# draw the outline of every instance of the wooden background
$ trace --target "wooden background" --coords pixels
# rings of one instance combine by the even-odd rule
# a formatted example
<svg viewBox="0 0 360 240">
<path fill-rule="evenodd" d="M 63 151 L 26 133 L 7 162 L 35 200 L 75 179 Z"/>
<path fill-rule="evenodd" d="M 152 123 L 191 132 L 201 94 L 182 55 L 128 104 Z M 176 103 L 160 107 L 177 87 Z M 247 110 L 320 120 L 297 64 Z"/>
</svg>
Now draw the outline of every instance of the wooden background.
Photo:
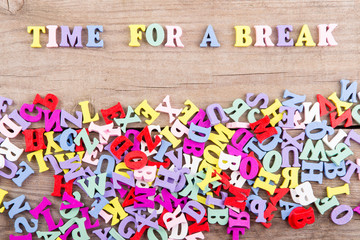
<svg viewBox="0 0 360 240">
<path fill-rule="evenodd" d="M 185 99 L 190 99 L 199 107 L 203 108 L 212 103 L 220 103 L 224 108 L 229 107 L 235 98 L 245 98 L 246 93 L 267 93 L 272 101 L 276 98 L 282 99 L 283 90 L 287 89 L 295 93 L 307 95 L 307 101 L 314 101 L 317 93 L 329 96 L 333 91 L 340 92 L 339 79 L 357 80 L 359 76 L 359 1 L 342 0 L 322 1 L 313 0 L 259 1 L 229 0 L 199 1 L 162 1 L 90 0 L 84 1 L 62 0 L 0 0 L 0 95 L 14 100 L 13 108 L 19 108 L 24 102 L 31 103 L 36 93 L 43 95 L 51 92 L 60 98 L 59 106 L 70 112 L 79 110 L 78 101 L 90 100 L 96 112 L 109 107 L 120 101 L 123 106 L 131 105 L 134 109 L 143 99 L 147 99 L 152 106 L 156 107 L 166 95 L 170 95 L 173 107 L 181 108 Z M 274 32 L 272 39 L 276 43 L 276 25 L 286 24 L 293 25 L 294 29 L 291 35 L 295 40 L 303 24 L 308 24 L 315 42 L 318 42 L 317 24 L 338 23 L 334 36 L 339 45 L 335 47 L 310 47 L 234 48 L 235 34 L 233 27 L 237 25 L 251 25 L 254 39 L 254 25 L 270 25 Z M 281 219 L 279 210 L 270 229 L 265 229 L 262 225 L 253 223 L 243 238 L 250 239 L 294 239 L 314 239 L 327 238 L 356 239 L 359 233 L 358 226 L 359 216 L 355 215 L 352 221 L 343 227 L 331 223 L 329 210 L 324 216 L 317 214 L 315 224 L 296 231 Z M 42 49 L 31 49 L 32 35 L 27 33 L 26 28 L 31 25 L 66 25 L 70 26 L 103 25 L 105 31 L 100 35 L 104 42 L 104 49 L 46 48 L 47 35 L 41 35 Z M 129 24 L 150 24 L 179 25 L 183 31 L 182 41 L 185 48 L 151 47 L 144 40 L 138 48 L 129 47 Z M 0 179 L 0 188 L 10 191 L 4 200 L 9 200 L 24 193 L 33 208 L 47 195 L 57 208 L 60 203 L 59 199 L 49 196 L 53 188 L 52 170 L 43 173 L 32 175 L 20 189 L 8 179 Z M 198 47 L 208 24 L 212 24 L 222 47 L 214 49 Z M 354 175 L 350 185 L 351 195 L 337 197 L 341 204 L 349 204 L 354 207 L 360 203 L 360 188 Z M 0 239 L 8 239 L 8 235 L 14 232 L 13 220 L 8 220 L 7 214 L 0 214 Z M 226 227 L 211 226 L 211 233 L 205 233 L 206 239 L 231 239 L 231 235 L 225 235 Z M 327 181 L 322 185 L 313 184 L 316 196 L 322 198 L 326 195 L 325 186 L 341 186 L 343 181 Z M 167 116 L 161 116 L 154 124 L 166 125 Z M 356 146 L 353 161 L 360 152 L 360 147 Z M 30 162 L 31 167 L 37 172 L 36 162 Z M 84 46 L 88 40 L 85 33 L 83 40 Z M 42 219 L 39 229 L 45 230 Z M 52 213 L 57 216 L 57 211 L 54 207 Z M 20 136 L 17 145 L 24 140 Z M 24 154 L 18 162 L 26 159 Z"/>
</svg>

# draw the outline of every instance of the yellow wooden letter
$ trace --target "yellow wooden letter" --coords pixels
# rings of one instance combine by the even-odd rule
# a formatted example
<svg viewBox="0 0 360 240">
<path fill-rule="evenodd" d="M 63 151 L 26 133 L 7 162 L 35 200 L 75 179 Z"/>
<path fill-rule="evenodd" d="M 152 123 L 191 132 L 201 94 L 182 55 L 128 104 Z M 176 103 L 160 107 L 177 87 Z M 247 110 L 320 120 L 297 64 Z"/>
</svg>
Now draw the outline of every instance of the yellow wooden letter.
<svg viewBox="0 0 360 240">
<path fill-rule="evenodd" d="M 220 155 L 222 150 L 216 145 L 208 145 L 205 149 L 203 155 L 204 159 L 209 163 L 213 165 L 219 166 L 218 165 L 218 163 Z"/>
<path fill-rule="evenodd" d="M 295 45 L 296 46 L 298 47 L 303 46 L 303 42 L 305 41 L 305 46 L 310 47 L 316 46 L 315 42 L 313 40 L 311 33 L 307 24 L 304 24 L 298 37 L 298 39 Z"/>
<path fill-rule="evenodd" d="M 277 99 L 276 98 L 274 102 L 272 105 L 265 109 L 262 109 L 261 111 L 264 116 L 269 116 L 270 120 L 270 124 L 274 127 L 278 122 L 282 120 L 283 116 L 283 113 L 277 113 L 276 110 L 277 112 L 282 105 L 281 102 Z M 271 118 L 270 116 L 272 115 L 273 117 Z"/>
<path fill-rule="evenodd" d="M 148 104 L 147 100 L 144 100 L 143 102 L 139 104 L 135 110 L 135 112 L 138 116 L 142 115 L 146 118 L 148 119 L 144 121 L 149 125 L 152 124 L 155 119 L 161 114 L 157 112 Z"/>
<path fill-rule="evenodd" d="M 176 148 L 181 142 L 181 140 L 177 139 L 171 132 L 169 128 L 169 126 L 167 126 L 159 133 L 163 136 L 173 145 L 173 148 Z"/>
<path fill-rule="evenodd" d="M 298 175 L 300 168 L 296 167 L 287 167 L 282 170 L 282 175 L 284 179 L 284 180 L 280 188 L 296 188 L 298 185 Z"/>
<path fill-rule="evenodd" d="M 350 193 L 349 185 L 347 183 L 342 186 L 336 187 L 328 187 L 326 188 L 327 192 L 327 197 L 330 198 L 336 195 L 343 194 L 349 195 Z"/>
<path fill-rule="evenodd" d="M 0 204 L 1 204 L 5 196 L 8 192 L 6 190 L 0 189 Z M 5 207 L 1 207 L 3 208 L 0 208 L 0 213 L 3 213 L 5 209 Z"/>
<path fill-rule="evenodd" d="M 214 128 L 218 134 L 210 133 L 209 140 L 211 141 L 219 147 L 220 147 L 221 150 L 224 150 L 227 144 L 232 137 L 234 135 L 235 131 L 231 130 L 220 123 L 220 124 L 215 125 Z"/>
<path fill-rule="evenodd" d="M 82 107 L 81 108 L 83 115 L 83 123 L 87 123 L 94 122 L 99 120 L 99 116 L 97 112 L 93 118 L 91 118 L 90 114 L 89 105 L 89 101 L 83 101 L 78 104 Z"/>
<path fill-rule="evenodd" d="M 272 195 L 273 194 L 274 194 L 276 187 L 276 185 L 272 185 L 271 186 L 270 181 L 272 181 L 276 184 L 279 182 L 280 178 L 280 174 L 275 174 L 268 172 L 262 168 L 261 168 L 259 172 L 258 177 L 255 181 L 253 186 L 254 188 L 258 188 L 258 187 L 267 191 Z M 263 182 L 260 178 L 260 177 L 264 177 L 265 178 Z"/>
<path fill-rule="evenodd" d="M 32 48 L 40 48 L 42 47 L 40 43 L 40 30 L 42 33 L 46 33 L 45 26 L 28 26 L 27 28 L 27 32 L 30 33 L 32 32 L 33 34 L 33 41 L 31 45 Z"/>
<path fill-rule="evenodd" d="M 35 151 L 28 154 L 27 153 L 27 158 L 29 163 L 34 156 L 39 166 L 39 171 L 40 173 L 45 171 L 49 170 L 49 169 L 46 164 L 44 159 L 43 151 L 42 149 Z"/>
<path fill-rule="evenodd" d="M 130 31 L 130 41 L 129 46 L 134 47 L 139 47 L 140 45 L 139 41 L 137 39 L 142 40 L 142 32 L 145 32 L 146 26 L 144 25 L 129 25 Z M 137 31 L 140 29 L 142 31 Z"/>
<path fill-rule="evenodd" d="M 125 163 L 123 162 L 121 162 L 115 166 L 115 168 L 114 172 L 128 178 L 131 178 L 127 172 L 127 171 L 131 171 L 131 169 L 127 167 Z"/>
<path fill-rule="evenodd" d="M 68 160 L 72 158 L 74 158 L 76 153 L 74 152 L 69 152 L 71 153 L 59 154 L 54 155 L 56 159 L 59 163 L 62 162 L 66 161 L 65 159 L 65 155 L 67 159 Z M 85 151 L 80 151 L 82 152 L 77 152 L 77 154 L 79 157 L 80 161 L 75 161 L 72 163 L 79 163 L 81 164 L 83 156 L 84 156 Z M 63 171 L 65 174 L 69 172 L 69 169 L 63 169 Z M 78 170 L 82 167 L 80 166 L 77 170 Z"/>
<path fill-rule="evenodd" d="M 128 216 L 128 215 L 124 210 L 122 206 L 121 206 L 119 202 L 118 197 L 116 197 L 109 202 L 109 204 L 105 205 L 103 209 L 113 215 L 111 224 L 112 226 L 120 222 L 120 220 L 121 220 Z"/>
<path fill-rule="evenodd" d="M 234 26 L 235 30 L 235 47 L 247 47 L 251 45 L 252 41 L 252 39 L 250 35 L 251 31 L 250 27 L 248 26 Z"/>
<path fill-rule="evenodd" d="M 337 97 L 336 92 L 334 92 L 327 98 L 330 100 L 335 104 L 337 111 L 339 117 L 341 115 L 345 112 L 341 109 L 344 108 L 344 110 L 346 110 L 350 108 L 353 104 L 353 103 L 342 101 Z"/>
<path fill-rule="evenodd" d="M 205 187 L 208 186 L 209 183 L 222 179 L 221 178 L 219 175 L 217 175 L 214 177 L 212 177 L 212 175 L 214 171 L 212 167 L 211 166 L 207 168 L 206 176 L 205 176 L 204 180 L 199 183 L 196 184 L 198 185 L 200 189 L 204 191 Z"/>
<path fill-rule="evenodd" d="M 182 112 L 181 113 L 185 114 L 177 118 L 186 126 L 191 117 L 199 111 L 199 108 L 189 100 L 186 100 L 184 104 L 188 106 L 188 107 L 183 108 Z"/>
<path fill-rule="evenodd" d="M 52 131 L 48 132 L 45 132 L 44 135 L 47 139 L 47 148 L 45 154 L 45 155 L 54 154 L 52 153 L 62 152 L 63 150 L 54 140 L 53 134 L 55 133 Z M 54 149 L 54 152 L 51 150 Z"/>
</svg>

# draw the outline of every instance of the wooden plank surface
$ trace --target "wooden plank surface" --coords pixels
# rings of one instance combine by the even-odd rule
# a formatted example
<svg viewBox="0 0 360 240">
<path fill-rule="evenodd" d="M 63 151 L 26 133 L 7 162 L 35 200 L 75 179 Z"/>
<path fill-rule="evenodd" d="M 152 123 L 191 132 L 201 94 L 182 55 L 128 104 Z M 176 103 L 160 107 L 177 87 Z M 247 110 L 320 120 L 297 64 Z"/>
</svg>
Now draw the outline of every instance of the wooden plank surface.
<svg viewBox="0 0 360 240">
<path fill-rule="evenodd" d="M 123 106 L 131 105 L 134 109 L 143 99 L 147 99 L 152 106 L 156 107 L 166 95 L 170 95 L 173 107 L 181 108 L 185 99 L 190 99 L 199 107 L 204 108 L 212 103 L 220 103 L 224 108 L 231 106 L 232 101 L 237 98 L 245 99 L 246 93 L 267 93 L 272 101 L 276 98 L 281 99 L 284 89 L 300 94 L 307 94 L 307 101 L 314 101 L 317 93 L 328 96 L 335 91 L 340 94 L 340 79 L 358 80 L 359 76 L 359 1 L 334 0 L 330 1 L 219 1 L 162 1 L 158 0 L 146 1 L 99 1 L 7 0 L 0 2 L 0 95 L 15 100 L 14 108 L 19 108 L 23 102 L 31 103 L 36 93 L 53 93 L 60 98 L 60 107 L 70 112 L 79 110 L 78 102 L 89 99 L 96 112 L 109 107 L 120 101 Z M 252 30 L 251 36 L 255 39 L 253 25 L 270 25 L 273 30 L 272 40 L 277 43 L 275 25 L 286 24 L 293 25 L 294 29 L 290 36 L 296 39 L 303 24 L 308 24 L 316 43 L 318 40 L 316 25 L 338 23 L 334 36 L 339 45 L 335 47 L 306 47 L 238 48 L 234 47 L 235 36 L 234 25 L 250 25 Z M 292 238 L 307 239 L 334 238 L 356 239 L 359 232 L 358 227 L 359 216 L 354 215 L 353 221 L 344 226 L 337 226 L 330 221 L 329 211 L 323 216 L 316 214 L 317 223 L 302 230 L 294 230 L 282 219 L 278 210 L 270 230 L 252 222 L 251 229 L 246 232 L 245 239 L 288 239 Z M 105 31 L 100 35 L 104 42 L 104 49 L 46 48 L 47 36 L 41 35 L 42 49 L 31 49 L 32 36 L 25 31 L 28 25 L 51 25 L 49 24 L 74 26 L 103 25 Z M 138 48 L 129 47 L 129 24 L 150 24 L 179 25 L 183 31 L 182 41 L 185 48 L 151 47 L 144 40 Z M 36 206 L 44 196 L 49 196 L 53 188 L 52 170 L 39 174 L 37 164 L 31 161 L 30 166 L 37 172 L 19 189 L 14 183 L 5 179 L 0 180 L 0 187 L 8 191 L 7 200 L 25 193 L 32 207 Z M 198 47 L 208 24 L 212 24 L 222 47 L 214 49 Z M 354 207 L 359 204 L 360 190 L 355 176 L 352 177 L 351 196 L 339 196 L 339 202 Z M 0 239 L 8 239 L 8 235 L 12 233 L 14 220 L 8 220 L 6 215 L 0 213 Z M 230 235 L 225 235 L 226 227 L 211 226 L 211 233 L 205 233 L 206 239 L 231 239 Z M 327 181 L 321 185 L 313 184 L 316 197 L 325 197 L 325 187 L 343 185 L 342 180 Z M 166 125 L 167 116 L 163 115 L 153 124 Z M 48 197 L 58 207 L 60 203 L 58 198 Z M 353 161 L 360 152 L 360 148 L 355 146 Z M 39 229 L 46 230 L 42 220 Z M 17 144 L 24 140 L 19 136 Z M 27 158 L 24 154 L 18 162 Z M 53 209 L 54 217 L 59 215 Z M 85 34 L 83 44 L 87 43 Z"/>
</svg>

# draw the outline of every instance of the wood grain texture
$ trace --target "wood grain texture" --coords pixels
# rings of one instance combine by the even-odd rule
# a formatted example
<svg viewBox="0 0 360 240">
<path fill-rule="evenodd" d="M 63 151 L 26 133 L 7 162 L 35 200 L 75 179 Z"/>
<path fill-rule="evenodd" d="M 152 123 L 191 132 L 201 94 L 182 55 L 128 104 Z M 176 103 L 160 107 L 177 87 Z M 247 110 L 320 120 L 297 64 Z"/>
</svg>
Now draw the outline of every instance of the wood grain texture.
<svg viewBox="0 0 360 240">
<path fill-rule="evenodd" d="M 359 76 L 359 1 L 336 0 L 330 1 L 307 0 L 303 1 L 258 1 L 219 0 L 209 1 L 164 1 L 156 0 L 114 1 L 28 0 L 0 1 L 0 53 L 0 96 L 12 98 L 16 102 L 10 109 L 19 108 L 23 102 L 31 103 L 36 93 L 53 93 L 60 98 L 60 107 L 70 112 L 79 110 L 78 101 L 89 100 L 97 113 L 102 108 L 107 108 L 120 101 L 123 106 L 131 105 L 134 109 L 143 99 L 147 99 L 152 106 L 156 107 L 166 95 L 170 95 L 173 107 L 181 108 L 185 99 L 191 99 L 197 106 L 204 108 L 212 103 L 220 103 L 224 108 L 229 107 L 235 98 L 245 98 L 245 93 L 267 93 L 271 100 L 282 97 L 284 89 L 307 96 L 307 101 L 314 101 L 317 93 L 327 96 L 335 91 L 340 93 L 339 79 L 357 80 Z M 272 40 L 277 43 L 275 25 L 288 24 L 295 26 L 291 36 L 296 39 L 301 27 L 305 23 L 309 25 L 316 43 L 318 40 L 316 25 L 324 23 L 338 23 L 334 36 L 339 45 L 335 47 L 324 47 L 258 48 L 254 47 L 234 48 L 235 34 L 233 27 L 237 25 L 270 25 L 273 30 Z M 282 221 L 278 210 L 270 230 L 259 224 L 252 224 L 251 229 L 246 232 L 245 239 L 325 239 L 358 239 L 358 225 L 360 217 L 356 215 L 350 223 L 344 226 L 337 226 L 331 222 L 328 211 L 324 216 L 316 215 L 316 224 L 300 230 L 291 229 L 286 221 Z M 101 35 L 105 45 L 103 49 L 47 49 L 47 35 L 41 35 L 42 49 L 31 49 L 32 36 L 25 31 L 28 25 L 74 25 L 104 25 L 104 31 Z M 130 38 L 128 24 L 146 24 L 177 25 L 183 28 L 182 41 L 186 48 L 151 47 L 144 40 L 139 48 L 128 47 Z M 25 194 L 32 207 L 36 206 L 45 195 L 57 206 L 52 211 L 55 217 L 59 216 L 55 209 L 60 206 L 60 199 L 49 196 L 53 189 L 53 170 L 39 174 L 37 164 L 30 161 L 30 166 L 37 172 L 20 188 L 6 179 L 0 179 L 1 188 L 10 191 L 5 200 Z M 199 47 L 208 23 L 213 25 L 221 47 L 214 49 Z M 340 204 L 359 205 L 360 190 L 357 179 L 353 175 L 350 196 L 339 196 Z M 8 239 L 8 235 L 12 233 L 14 220 L 9 220 L 5 214 L 0 214 L 0 239 Z M 211 233 L 205 233 L 206 239 L 232 239 L 226 232 L 226 228 L 216 225 L 211 227 Z M 321 185 L 313 184 L 316 197 L 325 197 L 325 186 L 338 186 L 344 184 L 340 180 L 326 181 Z M 168 118 L 164 114 L 153 123 L 165 126 Z M 353 160 L 360 154 L 360 147 L 355 145 Z M 43 219 L 38 229 L 46 230 Z M 20 136 L 15 143 L 20 144 L 24 140 Z M 18 162 L 27 159 L 24 154 Z M 92 201 L 86 199 L 88 207 Z M 255 38 L 253 27 L 251 37 Z M 86 44 L 86 34 L 82 42 Z"/>
</svg>

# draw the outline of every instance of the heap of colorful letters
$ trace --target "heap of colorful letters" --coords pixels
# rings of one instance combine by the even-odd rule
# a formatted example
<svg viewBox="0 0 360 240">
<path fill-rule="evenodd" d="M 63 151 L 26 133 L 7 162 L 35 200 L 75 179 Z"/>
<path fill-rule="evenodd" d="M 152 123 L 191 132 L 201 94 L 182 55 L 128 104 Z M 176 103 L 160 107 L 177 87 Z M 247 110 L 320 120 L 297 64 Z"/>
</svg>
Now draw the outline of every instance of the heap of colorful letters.
<svg viewBox="0 0 360 240">
<path fill-rule="evenodd" d="M 204 110 L 197 107 L 190 100 L 186 100 L 182 109 L 171 108 L 169 95 L 154 110 L 145 99 L 134 109 L 128 105 L 126 113 L 120 103 L 94 114 L 90 113 L 88 100 L 79 103 L 81 109 L 73 115 L 62 109 L 57 109 L 59 98 L 49 93 L 43 98 L 38 94 L 31 104 L 24 103 L 21 107 L 10 112 L 8 107 L 14 103 L 10 98 L 0 97 L 0 132 L 4 138 L 0 138 L 0 176 L 11 180 L 20 188 L 34 172 L 27 162 L 36 161 L 40 172 L 54 171 L 54 189 L 51 195 L 62 199 L 60 210 L 61 219 L 55 219 L 50 211 L 51 202 L 46 196 L 32 209 L 23 195 L 10 199 L 6 190 L 0 189 L 0 213 L 7 214 L 14 221 L 15 235 L 10 235 L 10 239 L 31 239 L 36 236 L 40 239 L 90 239 L 92 233 L 100 239 L 139 239 L 143 236 L 148 239 L 185 239 L 189 240 L 204 239 L 203 231 L 210 231 L 210 224 L 227 225 L 227 233 L 237 240 L 250 226 L 251 215 L 255 217 L 255 222 L 269 228 L 272 224 L 274 213 L 280 210 L 282 219 L 287 221 L 292 228 L 298 229 L 315 222 L 315 210 L 322 214 L 331 210 L 331 219 L 336 224 L 346 224 L 352 219 L 354 212 L 360 213 L 360 207 L 353 208 L 338 202 L 336 195 L 350 193 L 349 185 L 352 174 L 360 172 L 360 168 L 350 147 L 360 143 L 360 136 L 353 128 L 349 131 L 341 128 L 360 124 L 360 106 L 357 102 L 357 83 L 341 79 L 341 97 L 334 93 L 327 97 L 318 94 L 316 103 L 306 102 L 306 97 L 285 90 L 282 102 L 277 99 L 270 104 L 267 94 L 247 94 L 245 100 L 239 98 L 226 108 L 217 104 L 211 104 Z M 326 188 L 327 197 L 320 199 L 316 197 L 312 185 L 322 183 L 324 178 L 342 180 L 345 184 Z M 163 128 L 153 124 L 161 113 L 169 120 L 170 125 Z M 92 206 L 84 206 L 80 192 L 93 200 Z M 39 221 L 45 221 L 49 231 L 38 231 Z M 20 138 L 25 138 L 24 150 L 13 143 Z M 29 220 L 23 216 L 26 210 L 33 217 Z M 101 229 L 100 222 L 108 223 L 109 227 Z M 16 163 L 25 154 L 27 159 Z M 291 201 L 284 201 L 286 194 Z M 140 123 L 143 119 L 147 125 Z"/>
</svg>

